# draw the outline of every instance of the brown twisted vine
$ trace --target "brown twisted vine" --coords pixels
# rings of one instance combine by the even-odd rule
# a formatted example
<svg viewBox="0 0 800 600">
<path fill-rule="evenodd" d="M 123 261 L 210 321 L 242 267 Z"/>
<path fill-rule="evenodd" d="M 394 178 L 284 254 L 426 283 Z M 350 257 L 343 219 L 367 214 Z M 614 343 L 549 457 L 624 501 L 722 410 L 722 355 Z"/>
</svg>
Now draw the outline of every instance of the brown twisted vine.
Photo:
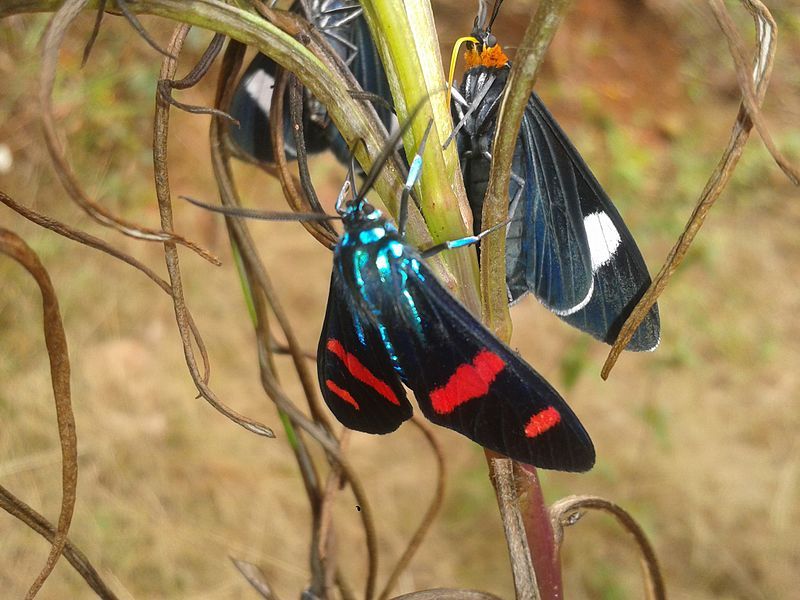
<svg viewBox="0 0 800 600">
<path fill-rule="evenodd" d="M 71 168 L 57 133 L 56 122 L 53 112 L 52 97 L 59 52 L 68 27 L 88 4 L 88 0 L 66 0 L 54 14 L 48 25 L 44 36 L 40 77 L 39 101 L 41 106 L 42 123 L 46 144 L 54 167 L 59 178 L 69 197 L 96 221 L 123 234 L 143 241 L 158 242 L 170 241 L 186 246 L 213 264 L 220 265 L 219 259 L 196 244 L 174 233 L 149 229 L 119 218 L 92 200 L 84 190 Z"/>
<path fill-rule="evenodd" d="M 560 546 L 563 541 L 565 527 L 575 524 L 581 515 L 581 511 L 590 510 L 598 510 L 613 516 L 617 521 L 634 539 L 640 552 L 645 581 L 646 596 L 650 600 L 666 600 L 666 591 L 663 578 L 655 552 L 641 527 L 629 513 L 616 504 L 603 498 L 592 496 L 570 496 L 555 502 L 550 509 L 551 520 L 555 534 L 556 548 L 560 550 Z"/>
<path fill-rule="evenodd" d="M 172 289 L 168 283 L 151 269 L 136 259 L 96 237 L 68 226 L 52 218 L 39 213 L 18 203 L 0 190 L 0 201 L 23 217 L 40 226 L 66 238 L 105 253 L 139 270 L 166 293 L 172 297 Z M 191 314 L 187 313 L 189 324 L 194 341 L 198 348 L 203 362 L 203 380 L 207 382 L 210 371 L 210 366 L 206 346 Z"/>
<path fill-rule="evenodd" d="M 183 346 L 186 363 L 193 380 L 201 396 L 218 411 L 237 424 L 254 433 L 267 437 L 274 437 L 272 430 L 265 425 L 233 410 L 220 400 L 208 385 L 207 379 L 199 371 L 191 342 L 192 338 L 187 306 L 184 298 L 176 242 L 172 241 L 164 241 L 165 259 L 170 280 L 175 315 Z M 162 228 L 166 232 L 172 231 L 172 213 L 167 162 L 167 147 L 170 104 L 157 91 L 154 121 L 153 145 L 154 177 Z M 170 55 L 179 55 L 184 40 L 190 29 L 189 25 L 179 25 L 174 32 L 168 48 Z M 165 56 L 163 60 L 159 80 L 170 80 L 174 78 L 178 60 Z"/>
<path fill-rule="evenodd" d="M 14 496 L 11 492 L 0 486 L 0 507 L 7 512 L 27 525 L 42 536 L 52 544 L 54 543 L 57 530 L 48 520 L 25 503 Z M 117 600 L 117 596 L 104 581 L 86 556 L 74 543 L 67 539 L 62 552 L 65 559 L 72 565 L 75 570 L 86 582 L 89 587 L 103 600 Z"/>
<path fill-rule="evenodd" d="M 76 427 L 71 402 L 69 353 L 57 297 L 48 273 L 36 254 L 22 239 L 10 230 L 0 227 L 0 254 L 4 254 L 18 263 L 32 276 L 39 288 L 42 297 L 44 338 L 50 365 L 51 379 L 62 458 L 62 497 L 58 522 L 51 539 L 52 545 L 45 564 L 26 594 L 26 599 L 34 598 L 54 568 L 67 543 L 67 537 L 75 508 L 78 472 Z"/>
<path fill-rule="evenodd" d="M 756 49 L 751 73 L 747 66 L 743 46 L 725 6 L 720 0 L 708 0 L 713 12 L 728 42 L 735 64 L 742 100 L 725 150 L 708 180 L 682 233 L 668 254 L 663 266 L 624 324 L 602 368 L 601 377 L 606 380 L 622 352 L 683 261 L 693 242 L 702 227 L 709 212 L 730 180 L 741 156 L 754 124 L 758 124 L 758 130 L 774 159 L 794 183 L 798 183 L 797 171 L 779 153 L 772 142 L 760 111 L 767 91 L 773 65 L 776 46 L 777 27 L 771 14 L 765 5 L 758 0 L 739 0 L 754 19 L 756 31 Z"/>
</svg>

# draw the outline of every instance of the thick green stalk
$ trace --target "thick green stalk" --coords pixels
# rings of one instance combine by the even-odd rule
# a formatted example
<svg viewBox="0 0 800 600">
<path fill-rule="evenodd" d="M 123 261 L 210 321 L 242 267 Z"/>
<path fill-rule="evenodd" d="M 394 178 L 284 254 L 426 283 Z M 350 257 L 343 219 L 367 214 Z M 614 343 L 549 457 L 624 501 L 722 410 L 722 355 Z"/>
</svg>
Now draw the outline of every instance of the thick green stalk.
<svg viewBox="0 0 800 600">
<path fill-rule="evenodd" d="M 426 98 L 430 98 L 430 105 L 423 108 L 410 129 L 405 146 L 409 154 L 415 150 L 431 118 L 434 124 L 428 142 L 419 187 L 421 208 L 433 239 L 437 242 L 462 237 L 470 233 L 466 224 L 471 219 L 454 142 L 445 151 L 439 150 L 452 129 L 450 113 L 446 103 L 446 86 L 431 8 L 429 0 L 363 0 L 364 12 L 387 72 L 398 116 L 401 122 L 408 117 L 408 110 Z M 477 309 L 477 262 L 473 250 L 442 253 L 442 258 L 456 285 L 442 272 L 446 283 L 473 310 Z"/>
</svg>

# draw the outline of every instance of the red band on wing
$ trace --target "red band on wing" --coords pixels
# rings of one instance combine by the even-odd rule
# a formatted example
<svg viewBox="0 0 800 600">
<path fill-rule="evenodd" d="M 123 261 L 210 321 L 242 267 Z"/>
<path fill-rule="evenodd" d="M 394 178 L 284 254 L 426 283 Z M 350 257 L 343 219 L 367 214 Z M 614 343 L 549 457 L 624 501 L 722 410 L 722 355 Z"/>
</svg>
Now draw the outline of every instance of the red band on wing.
<svg viewBox="0 0 800 600">
<path fill-rule="evenodd" d="M 356 410 L 360 410 L 360 406 L 357 402 L 348 391 L 340 387 L 335 383 L 331 380 L 326 380 L 326 385 L 329 390 L 346 402 L 354 406 Z"/>
<path fill-rule="evenodd" d="M 354 378 L 372 388 L 387 400 L 392 403 L 399 406 L 400 402 L 391 387 L 383 381 L 377 377 L 352 354 L 347 352 L 339 341 L 335 339 L 329 339 L 325 347 L 342 361 L 347 369 Z"/>
<path fill-rule="evenodd" d="M 432 391 L 430 397 L 434 410 L 440 414 L 449 414 L 461 404 L 486 395 L 489 391 L 490 386 L 497 376 L 505 367 L 505 362 L 496 354 L 484 349 L 477 354 L 471 364 L 462 364 L 456 370 L 445 385 Z"/>
<path fill-rule="evenodd" d="M 554 407 L 549 407 L 532 416 L 525 428 L 525 435 L 531 439 L 549 430 L 557 425 L 561 420 L 560 414 Z"/>
</svg>

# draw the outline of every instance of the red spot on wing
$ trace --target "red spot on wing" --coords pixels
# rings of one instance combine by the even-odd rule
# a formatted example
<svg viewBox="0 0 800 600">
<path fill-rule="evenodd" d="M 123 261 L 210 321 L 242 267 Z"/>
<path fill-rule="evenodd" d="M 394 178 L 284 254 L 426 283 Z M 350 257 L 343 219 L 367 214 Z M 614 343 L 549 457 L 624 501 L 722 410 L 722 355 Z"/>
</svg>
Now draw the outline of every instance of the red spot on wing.
<svg viewBox="0 0 800 600">
<path fill-rule="evenodd" d="M 548 407 L 532 416 L 525 428 L 525 435 L 531 439 L 555 427 L 561 420 L 560 414 L 554 407 Z"/>
<path fill-rule="evenodd" d="M 346 402 L 354 406 L 356 410 L 360 410 L 360 406 L 350 393 L 346 390 L 340 387 L 335 383 L 331 380 L 326 380 L 326 385 L 330 391 Z"/>
<path fill-rule="evenodd" d="M 340 342 L 335 339 L 329 339 L 325 347 L 342 361 L 347 369 L 354 378 L 375 390 L 379 394 L 387 400 L 392 403 L 399 406 L 400 402 L 394 392 L 388 384 L 374 375 L 356 356 L 346 351 Z"/>
<path fill-rule="evenodd" d="M 497 376 L 505 367 L 505 362 L 496 354 L 484 349 L 477 354 L 471 364 L 463 364 L 459 366 L 444 386 L 437 388 L 430 393 L 430 398 L 434 410 L 440 414 L 449 414 L 460 405 L 474 399 L 479 398 L 488 394 L 490 386 Z"/>
</svg>

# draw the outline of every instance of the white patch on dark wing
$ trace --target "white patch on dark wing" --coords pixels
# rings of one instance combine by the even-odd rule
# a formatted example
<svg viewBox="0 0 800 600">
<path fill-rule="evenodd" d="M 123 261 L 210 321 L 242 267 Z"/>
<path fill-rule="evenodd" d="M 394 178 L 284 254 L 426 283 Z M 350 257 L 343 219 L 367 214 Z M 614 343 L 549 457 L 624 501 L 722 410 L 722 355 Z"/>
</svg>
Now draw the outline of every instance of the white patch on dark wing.
<svg viewBox="0 0 800 600">
<path fill-rule="evenodd" d="M 590 250 L 591 259 L 593 272 L 597 272 L 599 268 L 607 263 L 613 258 L 616 251 L 621 243 L 621 238 L 619 233 L 611 220 L 605 212 L 597 212 L 587 215 L 584 219 L 584 225 Z"/>
<path fill-rule="evenodd" d="M 244 87 L 248 94 L 256 103 L 263 112 L 268 115 L 270 111 L 274 84 L 274 77 L 265 71 L 259 70 L 251 74 Z"/>
</svg>

